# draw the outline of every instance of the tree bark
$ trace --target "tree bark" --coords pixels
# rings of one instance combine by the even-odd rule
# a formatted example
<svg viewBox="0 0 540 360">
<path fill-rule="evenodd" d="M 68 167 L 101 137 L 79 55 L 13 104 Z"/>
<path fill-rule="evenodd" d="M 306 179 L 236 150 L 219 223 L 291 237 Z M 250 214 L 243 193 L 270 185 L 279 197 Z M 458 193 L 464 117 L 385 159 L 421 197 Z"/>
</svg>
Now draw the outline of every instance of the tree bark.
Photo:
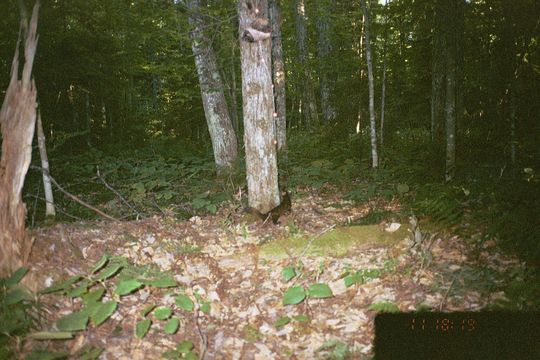
<svg viewBox="0 0 540 360">
<path fill-rule="evenodd" d="M 239 22 L 239 35 L 241 58 L 243 106 L 244 134 L 249 205 L 263 213 L 267 212 L 279 204 L 278 172 L 277 165 L 277 155 L 273 114 L 274 110 L 274 103 L 272 87 L 271 54 L 271 42 L 269 38 L 251 42 L 246 38 L 245 33 L 252 25 L 255 19 L 268 19 L 268 0 L 239 0 L 238 4 Z"/>
<path fill-rule="evenodd" d="M 370 40 L 369 15 L 365 0 L 361 0 L 361 6 L 364 14 L 365 20 L 365 30 L 366 52 L 366 59 L 368 71 L 368 79 L 369 101 L 369 107 L 371 135 L 372 168 L 378 168 L 378 159 L 377 142 L 376 127 L 374 103 L 374 80 L 372 58 L 372 54 Z"/>
<path fill-rule="evenodd" d="M 302 73 L 303 73 L 302 88 L 302 110 L 304 119 L 306 124 L 318 123 L 318 111 L 311 76 L 310 70 L 309 72 L 307 42 L 307 33 L 305 9 L 305 0 L 296 0 L 296 26 L 297 42 L 299 54 L 299 61 Z"/>
<path fill-rule="evenodd" d="M 444 3 L 449 0 L 437 0 L 435 6 L 434 27 L 432 41 L 432 72 L 431 117 L 431 138 L 433 142 L 441 142 L 443 139 L 443 131 L 442 122 L 444 118 L 445 80 L 445 54 L 446 50 L 445 35 L 443 31 L 444 13 Z"/>
<path fill-rule="evenodd" d="M 32 78 L 32 68 L 37 45 L 37 21 L 39 6 L 39 0 L 33 8 L 32 17 L 29 25 L 23 10 L 23 14 L 20 26 L 25 37 L 24 53 L 25 60 L 22 73 L 22 77 L 19 81 L 19 54 L 20 36 L 17 42 L 17 46 L 12 64 L 10 81 L 0 112 L 0 121 L 2 136 L 2 152 L 0 160 L 0 277 L 5 277 L 18 268 L 26 264 L 34 240 L 26 234 L 25 225 L 26 207 L 22 200 L 22 190 L 26 174 L 31 161 L 32 143 L 35 129 L 36 117 L 36 91 L 35 84 Z"/>
<path fill-rule="evenodd" d="M 44 190 L 46 202 L 46 210 L 45 214 L 46 218 L 54 218 L 56 214 L 55 209 L 54 200 L 51 183 L 50 176 L 49 177 L 50 171 L 48 157 L 46 149 L 46 141 L 41 118 L 41 114 L 42 113 L 38 112 L 37 123 L 37 135 L 38 145 L 41 161 L 41 167 L 45 170 L 42 174 L 43 178 Z"/>
<path fill-rule="evenodd" d="M 273 80 L 275 103 L 275 122 L 277 146 L 278 152 L 285 154 L 287 150 L 286 135 L 286 98 L 285 75 L 284 63 L 282 47 L 281 24 L 281 15 L 278 0 L 269 0 L 269 10 L 272 33 L 272 62 Z"/>
<path fill-rule="evenodd" d="M 332 13 L 332 9 L 335 8 L 335 0 L 324 0 L 318 5 L 317 12 L 317 19 L 316 24 L 318 32 L 318 46 L 320 89 L 321 105 L 323 118 L 326 123 L 333 121 L 336 117 L 336 111 L 330 100 L 331 93 L 333 92 L 335 75 L 332 70 L 334 65 L 330 63 L 330 59 L 329 58 L 332 51 L 332 44 L 330 38 L 330 27 L 331 25 L 328 16 Z"/>
<path fill-rule="evenodd" d="M 205 25 L 202 17 L 200 17 L 200 0 L 188 0 L 187 5 L 190 11 L 189 22 L 193 28 L 191 32 L 192 47 L 199 80 L 205 115 L 211 139 L 215 161 L 218 171 L 231 168 L 235 166 L 238 154 L 237 142 L 232 123 L 230 119 L 226 101 L 223 91 L 223 83 L 219 71 L 215 54 L 209 39 L 204 32 Z"/>
<path fill-rule="evenodd" d="M 381 94 L 381 103 L 380 126 L 380 149 L 381 153 L 383 152 L 384 140 L 384 131 L 385 111 L 386 89 L 386 77 L 387 55 L 388 28 L 388 17 L 387 0 L 385 0 L 384 11 L 385 9 L 385 21 L 384 33 L 383 56 L 383 60 Z"/>
</svg>

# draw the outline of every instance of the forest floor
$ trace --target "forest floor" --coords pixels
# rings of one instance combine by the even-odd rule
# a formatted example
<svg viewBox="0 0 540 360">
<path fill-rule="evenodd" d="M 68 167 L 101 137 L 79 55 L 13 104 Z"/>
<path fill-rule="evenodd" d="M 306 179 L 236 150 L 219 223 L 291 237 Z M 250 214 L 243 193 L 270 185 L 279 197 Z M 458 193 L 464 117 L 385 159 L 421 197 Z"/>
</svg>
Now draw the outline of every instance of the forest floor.
<svg viewBox="0 0 540 360">
<path fill-rule="evenodd" d="M 292 214 L 283 217 L 278 225 L 260 222 L 246 223 L 240 207 L 232 206 L 221 208 L 216 215 L 196 216 L 187 221 L 180 221 L 172 217 L 156 217 L 130 222 L 91 222 L 54 225 L 34 230 L 35 244 L 31 259 L 41 287 L 77 274 L 88 274 L 104 253 L 125 257 L 136 266 L 153 265 L 172 275 L 179 285 L 177 289 L 144 287 L 120 299 L 117 311 L 101 325 L 79 332 L 74 340 L 37 344 L 76 354 L 86 345 L 104 349 L 99 359 L 147 359 L 162 358 L 164 352 L 175 348 L 180 341 L 190 340 L 198 354 L 206 359 L 291 359 L 342 358 L 346 349 L 354 359 L 372 357 L 374 349 L 374 319 L 378 310 L 395 308 L 405 312 L 425 307 L 438 311 L 476 311 L 506 298 L 501 286 L 509 274 L 520 270 L 524 265 L 515 258 L 501 254 L 492 240 L 475 245 L 466 239 L 450 235 L 425 234 L 425 243 L 416 247 L 412 241 L 407 218 L 396 218 L 369 228 L 369 233 L 394 231 L 399 223 L 402 232 L 391 241 L 378 242 L 376 237 L 346 242 L 346 250 L 338 251 L 317 251 L 316 243 L 330 239 L 325 234 L 354 225 L 374 208 L 397 212 L 400 204 L 382 201 L 359 204 L 344 200 L 337 191 L 323 194 L 305 190 L 292 195 Z M 154 321 L 151 329 L 142 339 L 134 335 L 136 322 L 142 318 L 141 311 L 149 304 L 171 307 L 181 322 L 175 335 L 162 332 L 165 322 L 148 315 Z M 49 293 L 41 298 L 47 312 L 48 325 L 59 318 L 82 307 L 81 298 Z M 295 305 L 283 305 L 284 293 L 294 285 L 303 285 L 305 289 L 315 283 L 326 283 L 334 295 L 326 298 L 309 297 Z M 206 300 L 210 311 L 186 311 L 175 305 L 174 294 L 187 294 L 197 304 Z M 297 276 L 288 281 L 283 280 L 283 269 L 294 266 Z M 353 274 L 361 275 L 353 286 L 345 286 L 344 277 Z M 287 246 L 295 239 L 305 239 L 297 246 Z"/>
</svg>

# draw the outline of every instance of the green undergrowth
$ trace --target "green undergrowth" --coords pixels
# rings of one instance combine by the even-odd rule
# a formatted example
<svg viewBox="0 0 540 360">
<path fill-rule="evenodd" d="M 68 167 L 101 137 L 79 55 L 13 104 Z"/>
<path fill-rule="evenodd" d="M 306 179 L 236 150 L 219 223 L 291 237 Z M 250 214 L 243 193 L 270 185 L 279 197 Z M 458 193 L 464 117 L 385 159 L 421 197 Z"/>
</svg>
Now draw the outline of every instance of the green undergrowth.
<svg viewBox="0 0 540 360">
<path fill-rule="evenodd" d="M 370 166 L 368 132 L 345 137 L 338 129 L 330 127 L 324 131 L 310 132 L 293 131 L 288 138 L 288 156 L 280 158 L 280 188 L 293 190 L 301 188 L 316 192 L 341 193 L 344 199 L 361 205 L 369 203 L 370 213 L 357 221 L 358 225 L 374 224 L 394 219 L 405 219 L 414 213 L 430 231 L 458 235 L 477 243 L 493 238 L 506 249 L 515 252 L 535 268 L 540 267 L 540 244 L 537 240 L 540 236 L 540 178 L 536 169 L 527 165 L 510 171 L 478 165 L 471 159 L 458 158 L 458 170 L 455 180 L 448 184 L 443 182 L 444 157 L 439 145 L 430 143 L 428 132 L 407 130 L 388 135 L 386 147 L 380 151 L 381 165 L 374 171 Z M 245 166 L 241 162 L 235 172 L 217 178 L 210 149 L 169 139 L 149 142 L 139 148 L 105 152 L 93 149 L 77 156 L 51 154 L 52 174 L 66 190 L 117 218 L 127 220 L 157 215 L 171 215 L 179 219 L 186 219 L 194 215 L 215 214 L 224 203 L 233 201 L 233 195 L 245 190 Z M 44 205 L 41 193 L 41 177 L 33 170 L 25 188 L 25 200 L 28 205 L 28 219 L 31 224 L 39 224 Z M 59 221 L 70 221 L 77 218 L 88 219 L 98 218 L 94 213 L 55 190 L 55 198 L 60 210 Z M 398 213 L 390 213 L 382 207 L 377 207 L 378 200 L 397 201 L 401 206 Z M 495 163 L 498 159 L 482 159 Z"/>
</svg>

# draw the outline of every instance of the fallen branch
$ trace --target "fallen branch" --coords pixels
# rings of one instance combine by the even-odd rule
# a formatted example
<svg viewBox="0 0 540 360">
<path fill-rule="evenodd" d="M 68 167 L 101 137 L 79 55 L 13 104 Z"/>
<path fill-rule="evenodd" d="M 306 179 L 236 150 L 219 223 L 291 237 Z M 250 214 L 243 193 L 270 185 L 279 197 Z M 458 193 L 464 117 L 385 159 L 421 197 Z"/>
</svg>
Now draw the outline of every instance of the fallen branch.
<svg viewBox="0 0 540 360">
<path fill-rule="evenodd" d="M 54 204 L 56 211 L 66 216 L 78 221 L 82 221 L 83 219 L 74 215 L 68 213 L 60 208 L 58 204 Z M 48 200 L 38 195 L 30 194 L 26 194 L 25 197 L 32 197 L 36 199 L 37 200 L 41 200 L 45 202 L 48 202 Z M 33 227 L 33 222 L 32 225 Z"/>
<path fill-rule="evenodd" d="M 451 290 L 453 286 L 455 281 L 456 281 L 456 275 L 454 275 L 452 280 L 439 306 L 439 311 L 442 311 L 444 304 L 446 301 Z"/>
<path fill-rule="evenodd" d="M 98 177 L 107 188 L 108 189 L 118 196 L 118 198 L 136 214 L 138 220 L 141 216 L 140 212 L 139 212 L 124 198 L 122 194 L 111 186 L 105 179 L 104 175 L 101 175 L 100 170 L 99 172 L 99 167 L 97 167 L 97 175 Z"/>
<path fill-rule="evenodd" d="M 40 167 L 36 166 L 31 166 L 31 168 L 39 170 L 45 173 L 50 179 L 53 184 L 64 194 L 73 200 L 87 208 L 95 212 L 99 215 L 103 217 L 112 221 L 119 221 L 119 220 L 107 214 L 93 206 L 85 202 L 76 196 L 72 194 L 67 191 L 61 186 L 58 183 L 46 170 Z"/>
<path fill-rule="evenodd" d="M 306 253 L 309 247 L 310 247 L 314 240 L 321 236 L 325 233 L 335 228 L 336 226 L 336 224 L 332 224 L 334 225 L 329 226 L 311 238 L 308 243 L 299 256 L 299 258 L 302 258 Z"/>
</svg>

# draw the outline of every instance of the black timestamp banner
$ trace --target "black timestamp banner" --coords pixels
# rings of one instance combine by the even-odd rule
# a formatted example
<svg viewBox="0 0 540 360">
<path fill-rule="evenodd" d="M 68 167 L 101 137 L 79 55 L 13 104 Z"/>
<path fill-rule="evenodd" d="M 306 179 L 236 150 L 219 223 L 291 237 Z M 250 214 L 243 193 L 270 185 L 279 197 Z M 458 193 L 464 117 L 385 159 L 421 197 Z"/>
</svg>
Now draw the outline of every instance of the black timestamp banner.
<svg viewBox="0 0 540 360">
<path fill-rule="evenodd" d="M 540 359 L 540 312 L 457 312 L 453 313 L 433 312 L 419 312 L 415 313 L 380 314 L 375 317 L 375 360 L 381 360 L 390 359 L 394 360 L 401 359 L 516 359 L 521 360 Z"/>
</svg>

